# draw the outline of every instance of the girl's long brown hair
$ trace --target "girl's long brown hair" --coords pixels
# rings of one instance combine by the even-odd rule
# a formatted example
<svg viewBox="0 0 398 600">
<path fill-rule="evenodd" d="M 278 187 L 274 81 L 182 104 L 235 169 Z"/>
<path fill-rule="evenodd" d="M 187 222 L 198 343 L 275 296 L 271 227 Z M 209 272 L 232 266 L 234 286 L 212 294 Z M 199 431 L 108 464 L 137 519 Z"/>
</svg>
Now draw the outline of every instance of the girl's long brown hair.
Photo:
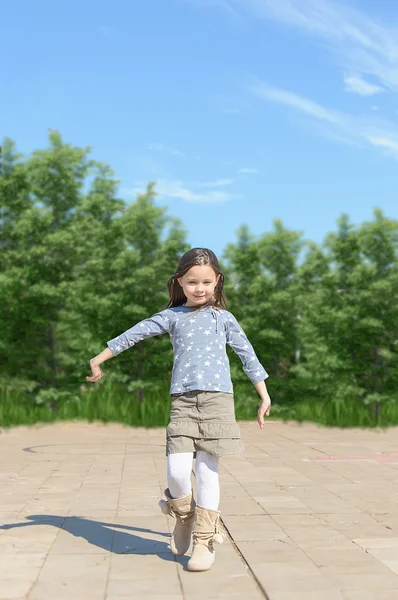
<svg viewBox="0 0 398 600">
<path fill-rule="evenodd" d="M 199 307 L 195 314 L 207 306 L 220 307 L 227 309 L 227 303 L 223 292 L 224 282 L 224 276 L 221 271 L 217 257 L 210 249 L 200 247 L 198 248 L 193 248 L 186 252 L 180 259 L 176 272 L 170 278 L 167 283 L 170 299 L 166 308 L 181 306 L 187 299 L 181 286 L 177 280 L 177 278 L 181 277 L 187 273 L 191 267 L 199 265 L 211 266 L 217 275 L 221 274 L 219 280 L 214 290 L 212 298 L 204 304 Z"/>
</svg>

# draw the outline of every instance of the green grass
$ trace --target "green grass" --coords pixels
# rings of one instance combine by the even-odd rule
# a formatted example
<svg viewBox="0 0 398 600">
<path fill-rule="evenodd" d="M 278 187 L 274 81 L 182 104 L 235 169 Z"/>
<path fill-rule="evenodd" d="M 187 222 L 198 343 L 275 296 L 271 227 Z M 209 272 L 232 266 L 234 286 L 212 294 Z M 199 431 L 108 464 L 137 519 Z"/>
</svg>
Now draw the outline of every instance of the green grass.
<svg viewBox="0 0 398 600">
<path fill-rule="evenodd" d="M 118 422 L 132 426 L 161 426 L 168 423 L 171 405 L 171 397 L 167 394 L 157 395 L 153 394 L 142 403 L 137 402 L 136 395 L 132 393 L 118 394 L 112 393 L 110 386 L 106 387 L 101 385 L 92 387 L 89 392 L 81 393 L 78 397 L 63 402 L 56 408 L 41 405 L 36 407 L 31 401 L 28 401 L 12 390 L 7 392 L 0 390 L 0 426 L 5 427 L 16 425 L 29 425 L 40 422 L 47 422 L 81 420 L 91 422 L 95 421 L 108 422 Z"/>
<path fill-rule="evenodd" d="M 73 399 L 60 403 L 59 407 L 53 408 L 41 405 L 36 405 L 19 392 L 12 390 L 0 390 L 0 426 L 6 428 L 18 425 L 32 425 L 36 423 L 47 423 L 59 421 L 118 422 L 129 426 L 166 427 L 169 421 L 171 402 L 168 383 L 164 385 L 164 390 L 156 394 L 146 393 L 144 402 L 138 404 L 135 393 L 115 391 L 113 386 L 100 383 L 88 387 L 88 391 L 77 394 Z M 290 407 L 273 404 L 268 419 L 273 420 L 317 423 L 324 426 L 345 428 L 349 427 L 372 428 L 378 427 L 383 428 L 398 425 L 398 402 L 392 402 L 381 406 L 380 413 L 376 418 L 372 407 L 355 403 L 331 401 L 327 403 L 321 403 L 314 400 L 307 400 Z M 255 391 L 250 396 L 246 393 L 235 394 L 235 413 L 237 421 L 256 420 L 260 399 Z"/>
</svg>

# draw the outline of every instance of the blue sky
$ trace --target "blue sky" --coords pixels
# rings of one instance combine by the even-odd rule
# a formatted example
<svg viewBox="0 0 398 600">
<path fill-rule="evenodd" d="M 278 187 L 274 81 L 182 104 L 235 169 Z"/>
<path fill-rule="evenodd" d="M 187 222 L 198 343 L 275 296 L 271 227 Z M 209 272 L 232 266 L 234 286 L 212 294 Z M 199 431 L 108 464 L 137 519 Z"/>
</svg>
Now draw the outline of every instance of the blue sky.
<svg viewBox="0 0 398 600">
<path fill-rule="evenodd" d="M 381 207 L 387 217 L 397 218 L 398 128 L 398 17 L 395 0 L 338 2 L 326 0 L 149 0 L 142 2 L 91 0 L 61 2 L 17 0 L 3 5 L 0 26 L 3 62 L 0 101 L 0 135 L 14 138 L 20 151 L 27 153 L 47 145 L 47 128 L 58 129 L 67 143 L 93 147 L 93 157 L 108 162 L 122 181 L 119 194 L 129 202 L 149 180 L 157 180 L 157 204 L 168 207 L 168 213 L 181 218 L 188 232 L 187 241 L 192 246 L 208 246 L 220 255 L 227 244 L 236 240 L 236 229 L 245 222 L 255 236 L 271 230 L 273 218 L 280 218 L 286 227 L 303 231 L 303 238 L 321 243 L 326 233 L 336 229 L 336 218 L 345 211 L 355 225 L 372 219 L 373 206 Z"/>
</svg>

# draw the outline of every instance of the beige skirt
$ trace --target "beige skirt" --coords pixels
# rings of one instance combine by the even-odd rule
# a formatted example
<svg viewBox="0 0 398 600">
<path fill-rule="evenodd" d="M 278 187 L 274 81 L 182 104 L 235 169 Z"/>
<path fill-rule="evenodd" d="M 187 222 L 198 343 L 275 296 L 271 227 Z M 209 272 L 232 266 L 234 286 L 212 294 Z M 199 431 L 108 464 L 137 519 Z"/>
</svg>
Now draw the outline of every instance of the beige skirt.
<svg viewBox="0 0 398 600">
<path fill-rule="evenodd" d="M 234 395 L 228 392 L 194 390 L 186 392 L 172 395 L 172 402 L 169 425 L 166 430 L 166 456 L 172 453 L 193 452 L 196 458 L 196 450 L 201 450 L 215 456 L 242 455 L 245 450 L 241 439 L 240 430 L 235 418 Z"/>
</svg>

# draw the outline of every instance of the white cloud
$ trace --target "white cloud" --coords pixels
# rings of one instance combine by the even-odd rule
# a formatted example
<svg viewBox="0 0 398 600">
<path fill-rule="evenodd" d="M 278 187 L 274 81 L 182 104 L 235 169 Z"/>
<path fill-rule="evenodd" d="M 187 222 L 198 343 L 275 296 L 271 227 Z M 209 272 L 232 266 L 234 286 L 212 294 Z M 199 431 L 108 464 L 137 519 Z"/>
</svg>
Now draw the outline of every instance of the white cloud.
<svg viewBox="0 0 398 600">
<path fill-rule="evenodd" d="M 244 167 L 242 167 L 237 170 L 237 173 L 242 174 L 255 174 L 259 172 L 258 169 L 254 168 Z"/>
<path fill-rule="evenodd" d="M 356 75 L 353 75 L 344 77 L 344 81 L 346 84 L 346 91 L 354 93 L 365 96 L 369 96 L 383 91 L 383 88 L 377 85 L 372 84 L 363 80 L 360 76 Z"/>
<path fill-rule="evenodd" d="M 213 181 L 196 184 L 202 187 L 222 187 L 227 186 L 232 184 L 236 180 L 229 178 L 223 178 L 225 179 L 220 179 Z"/>
<path fill-rule="evenodd" d="M 241 114 L 248 111 L 252 109 L 252 105 L 246 101 L 239 99 L 233 97 L 225 94 L 216 94 L 215 98 L 215 102 L 218 108 L 223 114 L 230 115 L 236 115 Z"/>
<path fill-rule="evenodd" d="M 252 93 L 264 100 L 287 106 L 308 115 L 321 126 L 321 130 L 333 140 L 365 147 L 370 145 L 380 147 L 386 150 L 396 158 L 398 158 L 398 127 L 392 122 L 375 117 L 357 117 L 349 113 L 338 112 L 327 108 L 311 100 L 291 92 L 274 88 L 268 85 L 258 83 L 251 87 Z"/>
<path fill-rule="evenodd" d="M 236 20 L 240 17 L 239 13 L 237 11 L 233 6 L 233 1 L 227 0 L 179 0 L 184 3 L 191 4 L 195 5 L 201 8 L 215 7 L 220 9 L 228 15 Z"/>
<path fill-rule="evenodd" d="M 218 189 L 229 186 L 236 182 L 239 178 L 223 178 L 212 181 L 186 183 L 181 180 L 158 179 L 156 183 L 156 191 L 159 197 L 172 198 L 177 198 L 190 203 L 201 204 L 205 204 L 224 203 L 236 198 L 241 198 L 240 194 L 228 192 Z M 132 193 L 133 195 L 145 193 L 146 187 L 144 183 L 140 184 L 129 190 L 124 189 L 125 192 Z M 243 168 L 236 171 L 239 173 L 258 173 L 257 169 L 249 168 Z"/>
<path fill-rule="evenodd" d="M 365 13 L 350 6 L 346 3 L 328 0 L 229 0 L 229 6 L 242 11 L 251 10 L 256 16 L 273 20 L 305 32 L 324 41 L 331 50 L 335 52 L 345 70 L 363 76 L 371 76 L 382 86 L 394 91 L 398 91 L 398 27 L 388 24 L 380 24 Z M 217 5 L 220 0 L 213 0 L 213 5 Z M 382 2 L 375 5 L 382 6 Z"/>
<path fill-rule="evenodd" d="M 387 22 L 382 23 L 364 12 L 341 0 L 221 0 L 235 10 L 242 12 L 251 11 L 256 17 L 268 19 L 303 32 L 321 41 L 326 48 L 335 53 L 345 74 L 344 79 L 346 91 L 367 97 L 384 92 L 398 93 L 398 27 Z M 398 126 L 393 122 L 379 116 L 379 106 L 370 106 L 368 116 L 350 114 L 321 104 L 309 98 L 287 90 L 279 89 L 258 81 L 249 86 L 252 94 L 265 101 L 279 104 L 294 110 L 311 119 L 316 128 L 335 142 L 352 144 L 357 146 L 379 148 L 398 159 Z M 207 0 L 206 5 L 220 6 L 220 0 Z"/>
<path fill-rule="evenodd" d="M 231 3 L 226 0 L 220 0 L 219 5 L 220 3 L 220 7 L 224 9 L 228 14 L 236 19 L 239 18 L 239 14 L 231 5 Z"/>
<path fill-rule="evenodd" d="M 205 204 L 224 203 L 238 197 L 238 195 L 212 189 L 204 192 L 196 192 L 188 188 L 186 184 L 180 180 L 175 181 L 171 180 L 159 179 L 156 184 L 156 191 L 159 197 L 174 198 L 180 199 L 192 204 Z M 131 191 L 133 194 L 137 194 L 145 192 L 144 186 L 140 186 L 132 189 Z M 196 184 L 197 188 L 199 186 L 205 187 L 209 184 Z"/>
<path fill-rule="evenodd" d="M 304 97 L 298 95 L 291 92 L 272 87 L 264 83 L 260 82 L 251 86 L 252 93 L 260 98 L 289 106 L 295 108 L 312 116 L 318 119 L 337 124 L 341 121 L 341 117 L 337 113 L 324 108 L 324 107 L 317 103 Z"/>
<path fill-rule="evenodd" d="M 398 158 L 398 134 L 395 132 L 395 139 L 391 139 L 384 137 L 375 137 L 369 136 L 368 139 L 373 145 L 380 146 L 388 150 Z"/>
<path fill-rule="evenodd" d="M 184 156 L 184 153 L 183 153 L 179 150 L 173 147 L 168 146 L 161 143 L 152 143 L 148 145 L 148 149 L 151 151 L 156 151 L 160 152 L 177 156 Z"/>
<path fill-rule="evenodd" d="M 201 204 L 205 204 L 224 203 L 236 198 L 241 198 L 240 194 L 228 192 L 218 189 L 229 186 L 236 182 L 239 178 L 224 178 L 212 181 L 204 182 L 192 182 L 188 184 L 180 180 L 157 179 L 156 188 L 159 197 L 176 198 L 183 200 L 190 203 Z M 144 193 L 146 188 L 143 183 L 129 191 L 134 195 Z M 242 168 L 237 170 L 237 173 L 257 173 L 259 170 L 252 168 Z"/>
<path fill-rule="evenodd" d="M 234 197 L 232 194 L 222 191 L 216 190 L 211 190 L 204 192 L 195 192 L 187 188 L 183 181 L 175 181 L 159 180 L 156 186 L 159 196 L 162 196 L 172 198 L 178 198 L 186 201 L 190 203 L 199 203 L 203 204 L 227 202 Z"/>
</svg>

